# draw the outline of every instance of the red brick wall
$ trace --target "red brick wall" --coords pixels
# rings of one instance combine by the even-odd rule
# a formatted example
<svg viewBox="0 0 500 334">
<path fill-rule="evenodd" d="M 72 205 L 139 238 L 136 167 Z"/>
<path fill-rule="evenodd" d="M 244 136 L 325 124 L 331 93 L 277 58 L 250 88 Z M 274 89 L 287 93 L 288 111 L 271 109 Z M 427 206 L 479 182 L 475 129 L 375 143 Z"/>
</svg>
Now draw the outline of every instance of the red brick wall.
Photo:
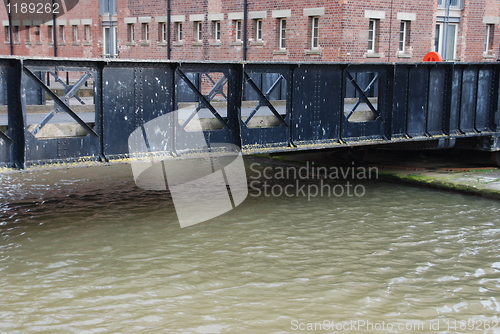
<svg viewBox="0 0 500 334">
<path fill-rule="evenodd" d="M 342 24 L 343 38 L 340 56 L 342 61 L 373 61 L 394 62 L 421 61 L 424 55 L 433 49 L 433 39 L 435 28 L 435 16 L 436 0 L 393 2 L 392 5 L 390 0 L 373 0 L 362 3 L 355 1 L 345 1 L 342 17 Z M 386 17 L 379 20 L 379 49 L 377 53 L 380 57 L 376 58 L 367 58 L 368 36 L 368 26 L 369 18 L 365 18 L 365 10 L 384 11 Z M 412 58 L 398 57 L 400 21 L 396 18 L 398 13 L 411 13 L 416 14 L 416 20 L 411 21 L 409 48 L 407 52 Z"/>
<path fill-rule="evenodd" d="M 263 20 L 263 42 L 261 46 L 252 43 L 255 33 L 253 19 L 248 21 L 248 42 L 247 60 L 278 61 L 414 62 L 421 61 L 426 53 L 433 50 L 437 10 L 437 0 L 400 0 L 331 0 L 327 1 L 287 0 L 283 1 L 273 0 L 262 1 L 248 0 L 248 12 L 267 11 L 267 16 Z M 243 46 L 235 43 L 235 22 L 228 18 L 228 13 L 243 12 L 243 0 L 171 0 L 171 15 L 184 15 L 182 45 L 171 44 L 171 58 L 175 60 L 222 60 L 237 61 L 243 59 Z M 155 18 L 167 15 L 166 0 L 156 0 L 144 2 L 124 0 L 117 0 L 118 51 L 120 58 L 143 59 L 165 59 L 167 55 L 167 46 L 159 41 L 159 25 Z M 494 47 L 487 58 L 483 54 L 486 25 L 483 21 L 484 16 L 500 17 L 500 0 L 465 0 L 458 31 L 457 59 L 461 61 L 495 61 L 499 58 L 500 24 L 495 24 Z M 103 31 L 99 9 L 99 2 L 95 0 L 80 0 L 79 4 L 68 13 L 59 18 L 67 20 L 66 29 L 66 45 L 58 44 L 58 57 L 100 57 L 103 53 Z M 42 44 L 26 43 L 23 31 L 20 43 L 14 45 L 14 55 L 53 56 L 53 46 L 48 43 L 46 24 L 42 28 Z M 369 18 L 365 17 L 365 10 L 383 11 L 386 17 L 379 20 L 378 47 L 375 57 L 367 57 Z M 77 46 L 72 44 L 70 19 L 92 19 L 92 39 L 88 46 L 80 41 Z M 397 13 L 415 13 L 416 19 L 412 21 L 407 57 L 401 57 L 398 51 L 400 22 Z M 304 8 L 324 7 L 325 11 L 319 20 L 319 52 L 310 52 L 311 18 L 304 15 Z M 141 40 L 141 23 L 135 24 L 135 43 L 127 43 L 127 27 L 124 19 L 129 17 L 150 17 L 149 30 L 150 39 L 146 42 Z M 287 52 L 278 52 L 278 30 L 279 18 L 272 18 L 272 10 L 291 10 L 291 16 L 287 18 Z M 221 45 L 214 45 L 211 34 L 212 26 L 206 14 L 223 13 L 225 18 L 221 22 Z M 195 26 L 188 16 L 193 14 L 204 14 L 202 43 L 195 43 Z M 0 54 L 9 54 L 9 43 L 5 42 L 5 30 L 2 26 L 0 33 Z M 1 6 L 0 19 L 7 20 L 5 7 Z M 171 24 L 171 41 L 175 41 L 175 23 Z M 84 37 L 83 25 L 78 25 L 79 37 Z"/>
<path fill-rule="evenodd" d="M 458 50 L 457 52 L 459 61 L 497 61 L 500 44 L 500 25 L 496 24 L 494 36 L 493 48 L 488 55 L 484 56 L 484 45 L 486 33 L 486 23 L 483 23 L 483 17 L 487 16 L 500 17 L 500 6 L 498 1 L 490 0 L 471 0 L 465 2 L 461 25 L 460 23 Z"/>
<path fill-rule="evenodd" d="M 101 53 L 102 34 L 101 23 L 99 13 L 99 7 L 94 0 L 80 0 L 78 4 L 70 11 L 58 19 L 66 19 L 65 31 L 66 41 L 65 45 L 60 39 L 58 35 L 57 52 L 58 57 L 100 57 Z M 26 29 L 20 30 L 20 42 L 13 45 L 14 55 L 24 55 L 48 57 L 54 56 L 54 48 L 53 44 L 49 43 L 48 30 L 46 23 L 40 26 L 41 34 L 40 43 L 37 43 L 34 33 L 34 28 L 30 28 L 31 38 L 31 43 L 27 42 Z M 92 19 L 91 32 L 91 42 L 86 45 L 82 41 L 84 34 L 84 28 L 82 24 L 78 25 L 78 32 L 80 40 L 77 44 L 72 42 L 72 28 L 70 24 L 70 19 Z M 0 33 L 0 54 L 6 55 L 10 55 L 10 45 L 6 40 L 4 27 L 2 25 Z M 8 18 L 5 6 L 0 6 L 0 20 L 7 20 Z M 37 20 L 38 18 L 34 15 L 30 19 Z M 59 36 L 59 30 L 57 27 L 57 33 Z"/>
</svg>

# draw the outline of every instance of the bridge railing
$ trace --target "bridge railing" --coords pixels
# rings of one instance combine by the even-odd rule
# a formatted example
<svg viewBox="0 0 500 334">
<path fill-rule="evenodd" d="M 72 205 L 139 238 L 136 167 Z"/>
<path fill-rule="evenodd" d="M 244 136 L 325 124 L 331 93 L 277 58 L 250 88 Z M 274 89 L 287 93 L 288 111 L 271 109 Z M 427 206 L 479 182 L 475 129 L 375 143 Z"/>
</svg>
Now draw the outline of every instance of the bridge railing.
<svg viewBox="0 0 500 334">
<path fill-rule="evenodd" d="M 135 129 L 175 110 L 177 119 L 164 130 L 185 138 L 193 137 L 193 132 L 203 131 L 208 143 L 233 143 L 246 154 L 418 141 L 437 141 L 441 147 L 449 147 L 461 138 L 477 138 L 478 145 L 487 150 L 498 150 L 500 131 L 500 63 L 426 63 L 404 64 L 290 63 L 187 63 L 119 60 L 115 61 L 89 60 L 0 58 L 0 165 L 21 168 L 34 164 L 82 159 L 103 160 L 128 154 L 128 138 Z M 202 128 L 195 127 L 191 121 L 195 117 L 200 117 Z M 169 150 L 183 149 L 169 142 Z"/>
</svg>

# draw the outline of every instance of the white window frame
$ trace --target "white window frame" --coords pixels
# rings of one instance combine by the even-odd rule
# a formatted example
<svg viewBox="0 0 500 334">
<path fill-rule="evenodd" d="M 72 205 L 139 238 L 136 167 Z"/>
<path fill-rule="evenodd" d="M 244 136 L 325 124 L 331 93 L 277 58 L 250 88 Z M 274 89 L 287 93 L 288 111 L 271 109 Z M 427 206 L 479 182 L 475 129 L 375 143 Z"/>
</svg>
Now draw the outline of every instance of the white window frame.
<svg viewBox="0 0 500 334">
<path fill-rule="evenodd" d="M 492 51 L 490 47 L 491 46 L 493 45 L 493 41 L 495 25 L 493 24 L 486 24 L 486 30 L 484 46 L 484 54 L 488 54 Z"/>
<path fill-rule="evenodd" d="M 402 53 L 406 53 L 409 45 L 407 43 L 408 39 L 409 27 L 411 23 L 410 24 L 411 21 L 402 20 L 400 21 L 399 42 L 399 52 Z"/>
<path fill-rule="evenodd" d="M 236 20 L 235 23 L 235 40 L 236 42 L 240 42 L 242 41 L 243 29 L 243 25 L 241 20 Z"/>
<path fill-rule="evenodd" d="M 443 55 L 444 27 L 444 23 L 440 22 L 439 21 L 436 25 L 436 31 L 438 26 L 439 28 L 439 34 L 436 33 L 436 40 L 437 42 L 435 46 L 435 51 Z M 456 59 L 457 50 L 458 34 L 459 24 L 457 23 L 448 23 L 448 30 L 450 26 L 454 26 L 455 32 L 453 39 L 454 37 L 453 54 L 451 58 L 451 56 L 447 54 L 447 58 L 442 60 L 452 60 Z M 450 42 L 448 39 L 448 43 Z"/>
<path fill-rule="evenodd" d="M 149 42 L 150 40 L 150 34 L 149 27 L 149 23 L 145 22 L 143 23 L 141 23 L 141 40 L 145 42 Z"/>
<path fill-rule="evenodd" d="M 84 25 L 84 39 L 86 43 L 87 41 L 87 43 L 91 41 L 91 29 L 90 25 Z"/>
<path fill-rule="evenodd" d="M 10 26 L 6 25 L 8 26 L 3 27 L 6 29 L 4 29 L 5 35 L 5 42 L 10 42 Z"/>
<path fill-rule="evenodd" d="M 379 19 L 370 19 L 369 21 L 368 34 L 368 47 L 367 51 L 370 53 L 375 53 L 377 52 L 378 32 L 379 23 Z"/>
<path fill-rule="evenodd" d="M 441 53 L 442 49 L 441 43 L 442 39 L 443 29 L 443 24 L 439 23 L 436 23 L 435 30 L 434 50 L 434 51 L 440 53 Z"/>
<path fill-rule="evenodd" d="M 78 32 L 78 25 L 72 25 L 72 35 L 73 43 L 78 43 L 79 39 Z"/>
<path fill-rule="evenodd" d="M 42 30 L 40 25 L 36 25 L 34 26 L 35 30 L 35 39 L 36 39 L 35 43 L 41 43 L 42 37 Z"/>
<path fill-rule="evenodd" d="M 133 43 L 135 39 L 135 28 L 134 23 L 127 23 L 127 42 L 129 43 Z"/>
<path fill-rule="evenodd" d="M 176 22 L 176 40 L 178 43 L 182 43 L 183 41 L 183 23 L 181 22 Z"/>
<path fill-rule="evenodd" d="M 18 25 L 14 25 L 13 33 L 12 34 L 14 38 L 14 43 L 20 43 L 20 36 L 19 27 Z"/>
<path fill-rule="evenodd" d="M 217 20 L 216 21 L 212 21 L 212 35 L 213 39 L 217 42 L 220 42 L 221 40 L 221 21 Z"/>
<path fill-rule="evenodd" d="M 158 42 L 161 43 L 165 43 L 167 38 L 166 33 L 166 23 L 164 22 L 159 22 L 158 25 Z"/>
<path fill-rule="evenodd" d="M 261 19 L 257 19 L 255 23 L 255 40 L 258 41 L 262 41 L 263 39 L 263 20 Z"/>
<path fill-rule="evenodd" d="M 284 50 L 286 49 L 286 23 L 287 19 L 285 18 L 280 18 L 279 21 L 279 34 L 278 43 L 279 49 Z"/>
<path fill-rule="evenodd" d="M 61 42 L 61 43 L 65 43 L 66 42 L 66 38 L 65 34 L 66 36 L 65 30 L 66 30 L 64 25 L 58 25 L 59 32 L 58 30 L 59 35 L 60 36 L 58 36 Z"/>
<path fill-rule="evenodd" d="M 115 26 L 109 26 L 109 25 L 103 27 L 103 54 L 104 56 L 115 57 L 118 55 L 117 50 L 118 52 L 117 37 L 117 27 Z M 109 50 L 109 42 L 110 41 L 106 40 L 106 36 L 108 36 L 108 38 L 112 38 L 112 50 Z M 111 29 L 113 29 L 114 35 L 113 37 L 111 34 Z"/>
<path fill-rule="evenodd" d="M 311 49 L 316 51 L 319 47 L 319 16 L 312 16 L 311 19 Z"/>
<path fill-rule="evenodd" d="M 463 9 L 463 4 L 462 0 L 450 0 L 450 9 L 454 9 L 457 10 Z M 438 8 L 443 9 L 446 7 L 446 0 L 438 0 Z"/>
<path fill-rule="evenodd" d="M 203 41 L 203 21 L 197 21 L 195 22 L 196 28 L 196 40 L 199 44 L 200 43 Z"/>
<path fill-rule="evenodd" d="M 25 26 L 26 34 L 26 38 L 25 43 L 31 44 L 31 26 Z"/>
<path fill-rule="evenodd" d="M 97 4 L 99 5 L 100 9 L 100 15 L 106 15 L 104 16 L 113 15 L 117 13 L 117 0 L 100 0 Z"/>
<path fill-rule="evenodd" d="M 48 39 L 49 43 L 53 43 L 54 41 L 54 27 L 52 25 L 48 25 L 50 26 L 47 26 L 47 31 Z"/>
</svg>

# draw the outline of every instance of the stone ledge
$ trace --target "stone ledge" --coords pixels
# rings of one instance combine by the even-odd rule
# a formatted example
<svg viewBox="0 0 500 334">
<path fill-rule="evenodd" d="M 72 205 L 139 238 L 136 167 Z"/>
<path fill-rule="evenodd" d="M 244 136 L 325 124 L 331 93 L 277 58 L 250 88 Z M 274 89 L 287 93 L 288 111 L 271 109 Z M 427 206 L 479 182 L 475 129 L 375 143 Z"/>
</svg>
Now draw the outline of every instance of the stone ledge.
<svg viewBox="0 0 500 334">
<path fill-rule="evenodd" d="M 276 50 L 272 53 L 275 55 L 287 55 L 287 51 L 285 50 Z"/>
</svg>

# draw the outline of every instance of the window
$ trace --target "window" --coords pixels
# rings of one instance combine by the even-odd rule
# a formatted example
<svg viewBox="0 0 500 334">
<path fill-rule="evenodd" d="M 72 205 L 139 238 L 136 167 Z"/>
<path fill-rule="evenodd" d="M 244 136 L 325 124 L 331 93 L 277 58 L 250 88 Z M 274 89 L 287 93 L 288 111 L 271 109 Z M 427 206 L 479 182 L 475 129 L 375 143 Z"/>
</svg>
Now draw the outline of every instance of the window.
<svg viewBox="0 0 500 334">
<path fill-rule="evenodd" d="M 237 20 L 236 22 L 235 20 L 235 39 L 238 43 L 239 42 L 242 40 L 242 22 L 241 20 Z"/>
<path fill-rule="evenodd" d="M 5 42 L 10 42 L 10 27 L 8 26 L 3 27 L 5 28 Z"/>
<path fill-rule="evenodd" d="M 408 49 L 410 42 L 410 29 L 411 21 L 401 21 L 400 25 L 399 42 L 399 50 L 402 54 L 408 51 L 407 49 Z"/>
<path fill-rule="evenodd" d="M 149 24 L 147 23 L 142 23 L 142 40 L 145 41 L 149 41 Z"/>
<path fill-rule="evenodd" d="M 167 34 L 166 23 L 162 22 L 158 24 L 158 41 L 162 43 L 165 43 L 167 39 Z"/>
<path fill-rule="evenodd" d="M 368 52 L 377 52 L 377 46 L 378 42 L 377 38 L 378 36 L 378 19 L 371 19 L 369 20 L 368 39 Z"/>
<path fill-rule="evenodd" d="M 462 1 L 460 0 L 449 0 L 451 10 L 452 9 L 462 9 Z M 447 0 L 438 0 L 438 8 L 446 8 L 446 4 Z"/>
<path fill-rule="evenodd" d="M 255 23 L 255 40 L 258 41 L 262 41 L 263 37 L 263 23 L 262 19 L 257 19 Z"/>
<path fill-rule="evenodd" d="M 435 51 L 439 53 L 440 53 L 440 46 L 441 36 L 442 24 L 437 24 L 436 27 L 435 35 L 434 50 Z"/>
<path fill-rule="evenodd" d="M 100 0 L 100 14 L 103 15 L 116 14 L 116 0 Z"/>
<path fill-rule="evenodd" d="M 279 20 L 279 48 L 281 49 L 285 49 L 286 47 L 286 19 L 283 18 Z"/>
<path fill-rule="evenodd" d="M 14 26 L 13 28 L 13 32 L 14 42 L 19 43 L 20 41 L 19 26 Z"/>
<path fill-rule="evenodd" d="M 117 33 L 117 27 L 115 26 L 111 27 L 106 25 L 103 29 L 104 43 L 103 52 L 104 50 L 104 55 L 109 57 L 113 57 L 117 55 L 117 41 L 116 37 Z"/>
<path fill-rule="evenodd" d="M 128 25 L 127 23 L 127 42 L 131 43 L 134 42 L 135 37 L 134 34 L 134 25 L 133 23 L 129 23 Z"/>
<path fill-rule="evenodd" d="M 448 27 L 446 37 L 445 34 L 445 23 L 438 23 L 436 26 L 435 49 L 436 52 L 440 53 L 445 60 L 451 60 L 456 58 L 456 43 L 457 39 L 458 25 L 454 24 L 448 23 Z"/>
<path fill-rule="evenodd" d="M 176 25 L 176 39 L 179 43 L 183 41 L 183 32 L 182 27 L 183 29 L 182 22 L 177 22 Z"/>
<path fill-rule="evenodd" d="M 65 41 L 65 30 L 63 25 L 60 25 L 59 28 L 59 37 L 61 42 L 64 43 Z"/>
<path fill-rule="evenodd" d="M 38 25 L 33 28 L 35 29 L 34 33 L 36 41 L 36 43 L 41 43 L 41 30 L 40 25 L 39 27 Z"/>
<path fill-rule="evenodd" d="M 199 21 L 200 22 L 195 22 L 196 38 L 197 42 L 202 42 L 203 36 L 203 22 Z"/>
<path fill-rule="evenodd" d="M 90 42 L 91 38 L 91 32 L 90 25 L 84 25 L 84 36 L 85 42 Z"/>
<path fill-rule="evenodd" d="M 25 43 L 30 44 L 31 42 L 31 26 L 25 26 L 26 34 L 26 38 Z"/>
<path fill-rule="evenodd" d="M 213 21 L 212 24 L 212 38 L 216 41 L 220 41 L 221 35 L 221 22 L 219 21 Z"/>
<path fill-rule="evenodd" d="M 77 43 L 78 41 L 78 26 L 76 25 L 72 25 L 72 35 L 73 43 Z"/>
<path fill-rule="evenodd" d="M 48 26 L 47 29 L 47 34 L 49 42 L 49 43 L 53 43 L 54 39 L 54 33 L 53 26 Z"/>
<path fill-rule="evenodd" d="M 494 31 L 494 24 L 487 24 L 486 26 L 486 30 L 484 46 L 484 53 L 487 54 L 493 49 Z"/>
<path fill-rule="evenodd" d="M 319 17 L 311 17 L 311 49 L 318 49 L 319 45 Z"/>
</svg>

